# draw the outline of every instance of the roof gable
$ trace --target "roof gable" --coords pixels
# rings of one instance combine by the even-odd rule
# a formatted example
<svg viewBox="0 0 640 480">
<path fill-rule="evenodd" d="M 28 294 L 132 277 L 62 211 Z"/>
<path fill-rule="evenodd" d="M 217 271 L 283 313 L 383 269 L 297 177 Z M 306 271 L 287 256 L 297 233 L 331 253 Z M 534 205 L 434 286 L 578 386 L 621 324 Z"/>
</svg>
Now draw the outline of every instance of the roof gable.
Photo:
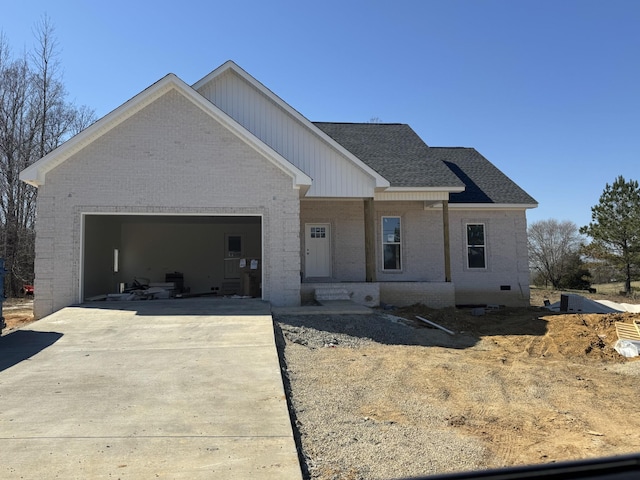
<svg viewBox="0 0 640 480">
<path fill-rule="evenodd" d="M 20 180 L 35 186 L 39 186 L 45 183 L 47 173 L 89 144 L 94 141 L 170 91 L 175 90 L 183 95 L 199 108 L 216 120 L 292 178 L 294 188 L 299 188 L 305 191 L 312 183 L 310 177 L 267 146 L 218 108 L 209 102 L 191 88 L 174 74 L 169 74 L 57 148 L 41 159 L 25 169 L 20 174 Z"/>
<path fill-rule="evenodd" d="M 193 85 L 193 88 L 232 117 L 283 156 L 314 178 L 314 184 L 310 191 L 310 196 L 349 196 L 371 196 L 373 190 L 386 188 L 390 185 L 386 178 L 324 132 L 232 61 L 229 61 Z M 345 178 L 352 178 L 352 183 L 369 184 L 368 191 L 359 190 L 356 184 L 353 192 L 345 191 Z M 343 180 L 333 182 L 332 178 L 341 178 Z"/>
</svg>

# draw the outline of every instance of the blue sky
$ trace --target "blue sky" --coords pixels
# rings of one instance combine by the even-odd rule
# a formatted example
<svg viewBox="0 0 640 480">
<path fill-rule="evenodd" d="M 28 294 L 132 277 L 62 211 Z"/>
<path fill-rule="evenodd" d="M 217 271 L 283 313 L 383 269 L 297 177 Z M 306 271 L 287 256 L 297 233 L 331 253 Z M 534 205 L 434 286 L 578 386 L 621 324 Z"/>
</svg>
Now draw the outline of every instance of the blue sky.
<svg viewBox="0 0 640 480">
<path fill-rule="evenodd" d="M 352 0 L 313 2 L 289 1 L 134 1 L 26 0 L 19 2 L 2 1 L 0 28 L 16 54 L 33 47 L 33 27 L 46 13 L 55 27 L 65 84 L 71 101 L 92 107 L 100 118 L 171 71 L 191 85 L 230 58 L 312 121 L 366 122 L 375 117 L 384 122 L 408 123 L 431 146 L 473 146 L 532 195 L 541 206 L 528 212 L 529 222 L 545 219 L 572 220 L 579 226 L 589 223 L 591 206 L 596 204 L 607 182 L 612 183 L 618 175 L 640 181 L 640 2 L 633 0 L 424 0 L 366 1 Z"/>
</svg>

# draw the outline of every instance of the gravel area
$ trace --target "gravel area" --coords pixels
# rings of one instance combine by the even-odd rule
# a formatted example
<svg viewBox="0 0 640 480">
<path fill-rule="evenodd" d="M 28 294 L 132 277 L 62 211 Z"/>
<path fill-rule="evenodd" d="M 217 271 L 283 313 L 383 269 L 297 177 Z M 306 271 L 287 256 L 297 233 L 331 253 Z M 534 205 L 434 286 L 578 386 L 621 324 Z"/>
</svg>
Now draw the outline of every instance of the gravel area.
<svg viewBox="0 0 640 480">
<path fill-rule="evenodd" d="M 478 339 L 458 335 L 454 338 L 439 330 L 411 327 L 401 320 L 383 313 L 368 315 L 343 315 L 275 316 L 277 340 L 305 478 L 315 479 L 385 479 L 413 477 L 453 471 L 476 469 L 485 464 L 487 451 L 477 439 L 459 433 L 450 426 L 457 421 L 441 402 L 423 400 L 402 390 L 414 388 L 412 381 L 404 381 L 413 375 L 412 365 L 404 364 L 403 355 L 393 354 L 398 349 L 416 349 L 418 354 L 427 354 L 427 347 L 459 347 L 473 345 Z M 381 362 L 392 362 L 397 358 L 400 364 L 392 367 L 395 375 L 380 375 Z M 394 396 L 393 404 L 386 402 L 389 396 Z M 450 354 L 455 355 L 455 350 L 444 348 Z"/>
</svg>

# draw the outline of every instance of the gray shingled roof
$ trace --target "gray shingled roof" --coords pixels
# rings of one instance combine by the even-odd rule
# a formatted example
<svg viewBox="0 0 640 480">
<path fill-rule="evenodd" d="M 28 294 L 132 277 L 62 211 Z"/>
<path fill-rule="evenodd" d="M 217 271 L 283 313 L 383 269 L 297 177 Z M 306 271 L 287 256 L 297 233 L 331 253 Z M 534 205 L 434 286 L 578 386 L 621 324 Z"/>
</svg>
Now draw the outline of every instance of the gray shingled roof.
<svg viewBox="0 0 640 480">
<path fill-rule="evenodd" d="M 314 122 L 315 125 L 349 151 L 389 181 L 392 187 L 458 187 L 463 185 L 459 179 L 441 161 L 435 160 L 429 155 L 429 148 L 424 142 L 409 126 L 404 124 L 346 123 L 334 123 Z"/>
<path fill-rule="evenodd" d="M 465 186 L 465 192 L 450 194 L 450 203 L 537 204 L 535 200 L 478 152 L 472 148 L 448 147 L 430 147 L 406 124 L 340 123 L 314 122 L 315 125 L 370 167 L 387 179 L 393 187 L 450 187 Z"/>
<path fill-rule="evenodd" d="M 465 183 L 465 191 L 460 193 L 454 193 L 450 195 L 450 203 L 485 203 L 508 204 L 536 204 L 537 202 L 520 187 L 482 155 L 473 148 L 451 147 L 430 147 L 434 157 L 441 161 Z"/>
</svg>

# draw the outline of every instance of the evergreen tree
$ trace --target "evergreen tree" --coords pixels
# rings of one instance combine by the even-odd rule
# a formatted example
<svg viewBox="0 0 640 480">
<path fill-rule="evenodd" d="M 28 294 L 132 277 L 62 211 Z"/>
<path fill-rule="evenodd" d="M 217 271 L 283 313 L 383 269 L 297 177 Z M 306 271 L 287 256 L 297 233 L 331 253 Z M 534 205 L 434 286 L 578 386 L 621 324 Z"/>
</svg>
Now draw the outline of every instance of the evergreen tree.
<svg viewBox="0 0 640 480">
<path fill-rule="evenodd" d="M 622 272 L 625 279 L 625 294 L 631 294 L 631 281 L 636 269 L 640 264 L 640 188 L 638 182 L 633 180 L 627 181 L 620 175 L 611 186 L 607 183 L 597 205 L 592 207 L 592 221 L 586 226 L 581 227 L 580 232 L 592 238 L 592 242 L 586 247 L 586 253 L 595 258 L 605 260 Z"/>
</svg>

